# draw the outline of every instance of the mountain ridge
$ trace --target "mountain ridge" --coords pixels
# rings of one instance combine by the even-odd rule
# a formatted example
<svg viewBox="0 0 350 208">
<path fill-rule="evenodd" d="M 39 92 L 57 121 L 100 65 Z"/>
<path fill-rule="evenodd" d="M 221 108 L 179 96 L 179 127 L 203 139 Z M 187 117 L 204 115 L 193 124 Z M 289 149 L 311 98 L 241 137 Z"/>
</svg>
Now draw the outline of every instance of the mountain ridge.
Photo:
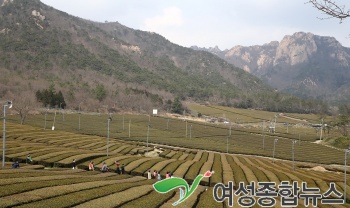
<svg viewBox="0 0 350 208">
<path fill-rule="evenodd" d="M 99 23 L 75 17 L 46 5 L 37 0 L 9 0 L 0 2 L 0 32 L 0 59 L 0 70 L 4 75 L 0 80 L 1 89 L 0 97 L 7 97 L 11 94 L 19 94 L 23 91 L 35 92 L 49 86 L 53 85 L 67 97 L 67 107 L 76 107 L 83 102 L 85 108 L 94 109 L 99 109 L 101 105 L 134 110 L 142 109 L 147 112 L 154 107 L 166 109 L 173 98 L 177 96 L 190 101 L 205 102 L 249 108 L 258 108 L 279 111 L 290 109 L 294 111 L 313 112 L 324 108 L 323 104 L 315 102 L 298 100 L 294 97 L 274 92 L 273 89 L 254 76 L 208 52 L 197 51 L 174 44 L 158 34 L 131 29 L 117 22 L 111 23 Z M 303 104 L 298 106 L 289 100 Z"/>
<path fill-rule="evenodd" d="M 228 50 L 221 51 L 211 48 L 208 49 L 204 48 L 192 47 L 193 49 L 208 51 L 258 77 L 271 86 L 279 90 L 290 93 L 303 98 L 311 98 L 328 100 L 334 103 L 341 102 L 348 102 L 350 94 L 345 89 L 349 86 L 350 80 L 350 48 L 343 47 L 334 37 L 322 36 L 315 35 L 311 33 L 297 32 L 292 35 L 287 35 L 280 41 L 272 41 L 263 45 L 247 46 L 235 46 Z"/>
</svg>

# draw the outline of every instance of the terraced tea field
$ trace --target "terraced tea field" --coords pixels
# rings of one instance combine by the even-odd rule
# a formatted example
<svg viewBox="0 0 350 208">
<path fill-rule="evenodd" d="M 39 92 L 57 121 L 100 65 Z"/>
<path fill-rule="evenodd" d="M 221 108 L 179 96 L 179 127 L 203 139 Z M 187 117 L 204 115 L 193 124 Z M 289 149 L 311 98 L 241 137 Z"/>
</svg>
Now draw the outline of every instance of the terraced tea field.
<svg viewBox="0 0 350 208">
<path fill-rule="evenodd" d="M 344 181 L 343 166 L 323 165 L 324 169 L 320 169 L 319 164 L 295 162 L 295 171 L 292 171 L 292 162 L 267 158 L 235 154 L 231 154 L 187 148 L 164 146 L 156 145 L 164 150 L 159 157 L 146 157 L 142 155 L 146 152 L 153 150 L 154 146 L 150 144 L 148 149 L 142 139 L 119 140 L 112 137 L 108 144 L 109 155 L 106 155 L 107 143 L 106 137 L 68 132 L 58 130 L 54 131 L 36 127 L 16 124 L 8 121 L 6 135 L 6 168 L 0 170 L 0 207 L 172 207 L 172 203 L 179 199 L 179 190 L 174 190 L 165 194 L 157 193 L 151 185 L 157 180 L 145 180 L 147 170 L 159 170 L 163 179 L 166 172 L 170 171 L 177 177 L 183 178 L 191 184 L 196 176 L 210 170 L 215 172 L 210 178 L 204 178 L 192 196 L 176 207 L 228 207 L 227 202 L 219 203 L 213 200 L 213 186 L 221 182 L 225 184 L 232 180 L 234 189 L 238 188 L 239 182 L 274 182 L 279 185 L 283 181 L 297 181 L 300 187 L 302 182 L 307 182 L 308 187 L 319 187 L 321 193 L 325 193 L 328 189 L 331 182 L 335 183 L 335 188 L 343 194 L 344 188 Z M 309 156 L 313 158 L 318 157 L 330 164 L 340 162 L 343 158 L 344 152 L 330 148 L 324 147 L 323 153 L 309 150 Z M 104 161 L 111 169 L 115 169 L 114 161 L 118 161 L 125 166 L 126 174 L 120 175 L 112 171 L 107 173 L 86 170 L 90 160 L 95 161 L 97 171 Z M 33 165 L 23 165 L 18 169 L 10 169 L 11 161 L 17 161 L 24 162 L 29 152 L 33 159 Z M 196 145 L 197 139 L 192 144 L 190 139 L 178 138 L 185 144 Z M 254 146 L 255 139 L 251 142 L 242 140 L 242 146 Z M 317 207 L 347 207 L 343 205 L 321 205 L 320 200 Z M 78 170 L 71 169 L 73 158 L 77 161 Z M 281 149 L 277 150 L 280 159 L 288 151 Z M 308 141 L 303 141 L 299 148 L 304 147 L 301 151 L 306 151 Z M 347 191 L 347 199 L 350 199 L 349 179 L 346 185 Z M 291 146 L 290 139 L 286 138 L 286 145 Z M 277 202 L 276 207 L 280 207 L 280 199 L 276 198 Z M 303 208 L 303 200 L 299 200 L 299 206 Z M 213 141 L 212 145 L 220 145 L 220 142 Z M 167 135 L 176 135 L 176 131 L 172 131 Z M 141 118 L 138 123 L 143 124 L 144 122 Z M 55 168 L 43 169 L 44 166 Z M 176 138 L 168 137 L 169 141 Z M 266 143 L 266 148 L 272 144 Z M 234 148 L 231 152 L 237 153 Z M 64 118 L 69 120 L 69 115 Z M 236 201 L 234 207 L 238 207 Z M 162 124 L 159 120 L 158 125 Z"/>
<path fill-rule="evenodd" d="M 267 112 L 260 111 L 255 114 L 248 110 L 236 112 L 229 112 L 228 108 L 220 107 L 215 107 L 212 112 L 226 112 L 227 116 L 239 115 L 251 119 L 248 124 L 233 123 L 232 125 L 227 125 L 213 124 L 173 118 L 146 116 L 147 115 L 115 114 L 111 115 L 112 119 L 110 123 L 110 138 L 122 140 L 126 142 L 146 142 L 147 140 L 151 143 L 168 145 L 176 147 L 214 151 L 227 153 L 267 156 L 265 157 L 273 157 L 273 152 L 274 142 L 277 137 L 278 141 L 275 146 L 275 158 L 288 160 L 292 160 L 292 152 L 293 140 L 297 141 L 294 146 L 295 155 L 294 159 L 298 161 L 328 164 L 344 164 L 343 151 L 320 144 L 315 143 L 320 137 L 314 128 L 302 124 L 292 123 L 293 119 L 282 118 L 286 121 L 290 122 L 287 132 L 287 127 L 280 124 L 275 133 L 267 132 L 268 126 L 267 119 L 274 114 Z M 108 115 L 102 115 L 81 114 L 73 113 L 67 114 L 57 111 L 55 119 L 54 109 L 49 111 L 53 111 L 46 115 L 46 129 L 49 130 L 54 125 L 56 130 L 94 136 L 98 136 L 107 137 L 107 123 Z M 26 121 L 27 124 L 43 129 L 45 125 L 45 115 L 30 115 Z M 8 116 L 8 122 L 19 123 L 19 116 Z M 208 106 L 201 106 L 202 110 L 207 110 Z M 324 137 L 333 136 L 324 133 Z M 331 134 L 337 134 L 334 130 Z M 79 128 L 79 117 L 80 119 L 80 131 Z M 93 143 L 91 146 L 97 148 Z"/>
</svg>

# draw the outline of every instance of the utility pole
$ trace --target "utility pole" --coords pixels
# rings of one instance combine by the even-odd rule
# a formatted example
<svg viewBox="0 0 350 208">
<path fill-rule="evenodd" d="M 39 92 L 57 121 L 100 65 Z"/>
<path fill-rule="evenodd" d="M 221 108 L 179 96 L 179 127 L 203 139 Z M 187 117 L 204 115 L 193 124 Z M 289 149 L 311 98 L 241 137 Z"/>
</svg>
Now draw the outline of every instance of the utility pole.
<svg viewBox="0 0 350 208">
<path fill-rule="evenodd" d="M 5 166 L 5 157 L 6 141 L 6 107 L 12 108 L 12 101 L 8 101 L 4 104 L 3 108 L 4 106 L 3 123 L 3 145 L 2 154 L 3 152 L 2 157 L 2 168 L 6 167 Z"/>
<path fill-rule="evenodd" d="M 146 150 L 148 153 L 148 148 L 149 138 L 149 134 L 150 124 L 148 124 L 147 137 L 147 146 Z"/>
<path fill-rule="evenodd" d="M 347 155 L 350 151 L 350 145 L 349 148 L 346 150 L 345 151 L 344 167 L 344 204 L 346 204 L 346 199 L 347 183 L 346 184 L 347 177 Z"/>
<path fill-rule="evenodd" d="M 275 140 L 274 138 L 274 142 L 273 153 L 273 164 L 275 160 L 275 147 L 278 140 L 277 137 Z"/>
<path fill-rule="evenodd" d="M 110 117 L 106 120 L 108 120 L 108 124 L 107 137 L 107 147 L 106 145 L 107 156 L 109 156 L 109 145 L 110 131 L 110 121 L 113 119 Z"/>
<path fill-rule="evenodd" d="M 192 123 L 190 126 L 190 140 L 192 137 Z"/>
<path fill-rule="evenodd" d="M 227 136 L 227 152 L 228 154 L 228 150 L 229 146 L 228 148 L 229 144 L 229 136 Z"/>
<path fill-rule="evenodd" d="M 82 129 L 81 128 L 81 108 L 80 107 L 81 103 L 79 103 L 79 117 L 78 126 L 78 130 Z"/>
<path fill-rule="evenodd" d="M 294 144 L 298 141 L 294 140 L 292 142 L 292 162 L 293 160 L 292 164 L 293 168 L 292 167 L 293 173 L 295 169 L 294 162 Z"/>
<path fill-rule="evenodd" d="M 323 126 L 324 119 L 322 118 L 321 122 L 322 121 L 321 126 L 320 130 L 321 128 L 320 135 L 320 139 L 322 142 L 322 138 Z"/>
<path fill-rule="evenodd" d="M 46 130 L 47 117 L 47 113 L 49 109 L 49 107 L 45 113 L 45 119 L 44 126 L 44 130 Z"/>
</svg>

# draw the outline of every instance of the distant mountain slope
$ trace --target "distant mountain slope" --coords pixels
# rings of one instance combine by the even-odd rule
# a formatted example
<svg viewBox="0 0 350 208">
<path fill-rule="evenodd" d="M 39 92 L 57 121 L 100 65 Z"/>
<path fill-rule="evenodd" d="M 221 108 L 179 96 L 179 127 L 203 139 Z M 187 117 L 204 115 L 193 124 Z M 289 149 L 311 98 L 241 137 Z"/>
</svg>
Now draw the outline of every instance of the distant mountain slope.
<svg viewBox="0 0 350 208">
<path fill-rule="evenodd" d="M 194 46 L 193 49 L 204 50 L 211 52 L 231 63 L 260 78 L 272 86 L 280 90 L 305 98 L 314 98 L 332 101 L 333 102 L 345 102 L 350 101 L 350 49 L 342 46 L 335 38 L 319 36 L 310 33 L 298 32 L 290 36 L 286 35 L 280 42 L 275 41 L 259 46 L 249 46 L 251 47 L 236 46 L 229 50 L 222 51 L 217 48 L 203 49 Z"/>
<path fill-rule="evenodd" d="M 160 107 L 167 108 L 168 100 L 178 96 L 184 99 L 202 102 L 207 101 L 229 105 L 260 108 L 273 110 L 292 109 L 296 111 L 307 111 L 307 109 L 320 109 L 321 105 L 311 102 L 304 102 L 298 107 L 287 100 L 296 100 L 290 96 L 278 94 L 256 77 L 208 52 L 197 51 L 179 46 L 170 42 L 158 34 L 130 29 L 118 23 L 97 23 L 72 16 L 45 5 L 37 0 L 6 0 L 0 2 L 0 69 L 4 76 L 0 80 L 0 98 L 6 96 L 10 92 L 14 94 L 19 93 L 25 89 L 33 92 L 53 84 L 68 98 L 68 107 L 77 107 L 81 103 L 95 109 L 102 105 L 148 110 L 154 107 Z M 288 107 L 280 99 L 288 103 Z"/>
</svg>

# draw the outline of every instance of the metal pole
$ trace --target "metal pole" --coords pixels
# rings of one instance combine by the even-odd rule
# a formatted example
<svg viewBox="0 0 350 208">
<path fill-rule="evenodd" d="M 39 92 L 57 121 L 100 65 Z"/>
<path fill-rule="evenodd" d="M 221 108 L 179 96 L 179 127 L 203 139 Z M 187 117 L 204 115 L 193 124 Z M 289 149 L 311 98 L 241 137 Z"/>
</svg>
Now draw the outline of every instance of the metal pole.
<svg viewBox="0 0 350 208">
<path fill-rule="evenodd" d="M 52 130 L 54 130 L 55 126 L 53 125 L 55 125 L 56 111 L 55 109 L 54 122 L 53 120 Z"/>
<path fill-rule="evenodd" d="M 294 134 L 296 134 L 296 128 L 298 127 L 294 126 L 294 128 L 292 125 L 293 131 L 294 129 Z"/>
<path fill-rule="evenodd" d="M 109 144 L 110 130 L 110 120 L 112 119 L 108 118 L 108 125 L 107 140 L 107 148 L 106 146 L 107 152 L 107 157 L 109 154 L 108 155 L 109 152 L 109 146 L 108 148 Z"/>
<path fill-rule="evenodd" d="M 79 106 L 79 123 L 78 130 L 80 130 L 81 126 L 81 114 L 80 103 Z"/>
<path fill-rule="evenodd" d="M 345 154 L 344 165 L 344 204 L 346 204 L 346 196 L 347 182 L 346 183 L 347 177 L 347 154 L 350 150 L 350 149 L 346 149 L 348 150 L 345 150 Z"/>
<path fill-rule="evenodd" d="M 192 137 L 192 130 L 191 132 L 192 128 L 192 125 L 190 125 L 190 140 Z"/>
<path fill-rule="evenodd" d="M 129 139 L 131 135 L 131 120 L 129 120 Z"/>
<path fill-rule="evenodd" d="M 47 121 L 46 123 L 47 119 L 47 110 L 45 113 L 45 119 L 44 126 L 44 130 L 46 130 L 46 125 Z"/>
<path fill-rule="evenodd" d="M 265 132 L 263 135 L 263 150 L 265 150 Z"/>
<path fill-rule="evenodd" d="M 186 139 L 187 137 L 187 119 L 186 121 Z"/>
<path fill-rule="evenodd" d="M 227 136 L 227 154 L 228 152 L 228 148 L 229 136 Z"/>
<path fill-rule="evenodd" d="M 125 129 L 124 126 L 124 114 L 123 117 L 123 131 Z"/>
<path fill-rule="evenodd" d="M 322 140 L 322 136 L 323 126 L 323 121 L 324 119 L 322 117 L 322 122 L 320 130 L 321 130 L 320 135 L 320 140 Z"/>
<path fill-rule="evenodd" d="M 274 139 L 274 143 L 273 152 L 273 164 L 275 160 L 275 147 L 276 143 L 278 140 L 279 139 Z"/>
<path fill-rule="evenodd" d="M 61 106 L 62 103 L 60 103 L 60 107 L 62 115 L 62 119 L 64 122 L 64 117 L 63 108 Z"/>
<path fill-rule="evenodd" d="M 295 169 L 294 162 L 294 145 L 296 142 L 294 139 L 292 142 L 292 165 L 293 169 L 292 167 L 293 173 Z"/>
<path fill-rule="evenodd" d="M 167 131 L 169 128 L 169 118 L 167 121 Z"/>
<path fill-rule="evenodd" d="M 287 121 L 287 134 L 290 132 L 288 131 L 289 129 L 288 130 L 289 124 Z"/>
<path fill-rule="evenodd" d="M 4 168 L 5 164 L 5 150 L 6 134 L 6 106 L 8 105 L 4 105 L 4 111 L 3 126 L 3 147 L 2 162 L 2 168 Z"/>
<path fill-rule="evenodd" d="M 299 146 L 300 144 L 300 132 L 299 134 Z"/>
<path fill-rule="evenodd" d="M 263 150 L 265 150 L 265 130 L 264 132 L 265 125 L 265 121 L 263 121 L 262 131 L 263 137 Z"/>
<path fill-rule="evenodd" d="M 146 150 L 148 153 L 148 148 L 149 136 L 149 132 L 150 124 L 148 124 L 147 138 L 147 146 Z"/>
</svg>

